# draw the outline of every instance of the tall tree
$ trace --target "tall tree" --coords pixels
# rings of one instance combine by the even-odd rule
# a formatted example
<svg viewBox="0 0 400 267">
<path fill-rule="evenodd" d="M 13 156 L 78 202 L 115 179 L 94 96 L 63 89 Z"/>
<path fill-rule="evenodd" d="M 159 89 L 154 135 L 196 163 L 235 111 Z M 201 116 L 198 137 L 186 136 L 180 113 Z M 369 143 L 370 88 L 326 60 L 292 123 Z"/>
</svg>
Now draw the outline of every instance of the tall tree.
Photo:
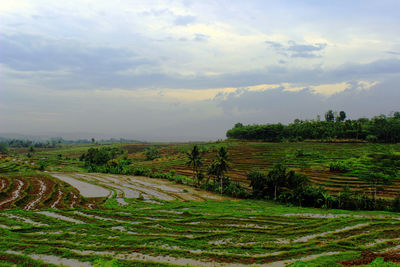
<svg viewBox="0 0 400 267">
<path fill-rule="evenodd" d="M 0 154 L 8 154 L 9 152 L 9 147 L 8 143 L 4 142 L 0 142 Z"/>
<path fill-rule="evenodd" d="M 220 185 L 220 191 L 222 194 L 223 190 L 223 181 L 225 172 L 229 170 L 230 168 L 230 163 L 231 159 L 229 158 L 229 154 L 227 148 L 225 147 L 221 147 L 218 152 L 217 156 L 208 168 L 208 173 L 215 176 L 219 181 Z"/>
<path fill-rule="evenodd" d="M 193 173 L 193 180 L 197 179 L 197 184 L 200 185 L 199 172 L 199 168 L 203 165 L 203 161 L 202 154 L 203 154 L 200 150 L 197 145 L 194 145 L 191 151 L 186 153 L 187 157 L 186 165 L 190 167 L 192 167 Z"/>
<path fill-rule="evenodd" d="M 344 120 L 345 122 L 346 117 L 346 113 L 344 111 L 340 111 L 339 114 L 339 121 L 343 122 Z"/>
<path fill-rule="evenodd" d="M 334 117 L 334 112 L 332 110 L 328 110 L 325 114 L 325 120 L 328 121 L 334 121 L 335 115 Z"/>
</svg>

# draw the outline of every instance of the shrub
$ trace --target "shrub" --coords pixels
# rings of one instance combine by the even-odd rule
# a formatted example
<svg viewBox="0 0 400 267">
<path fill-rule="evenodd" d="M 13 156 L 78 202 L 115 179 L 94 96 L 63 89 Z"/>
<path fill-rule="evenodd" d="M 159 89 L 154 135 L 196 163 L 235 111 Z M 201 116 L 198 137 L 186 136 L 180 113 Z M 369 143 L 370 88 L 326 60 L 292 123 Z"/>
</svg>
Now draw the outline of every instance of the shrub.
<svg viewBox="0 0 400 267">
<path fill-rule="evenodd" d="M 146 176 L 150 177 L 152 174 L 152 170 L 149 168 L 147 168 L 137 167 L 133 169 L 133 174 L 135 175 L 142 176 Z"/>
<path fill-rule="evenodd" d="M 267 177 L 264 173 L 254 170 L 253 170 L 245 176 L 251 181 L 250 185 L 252 188 L 252 196 L 256 198 L 262 198 L 266 196 L 267 194 Z"/>
<path fill-rule="evenodd" d="M 392 211 L 396 212 L 400 212 L 400 196 L 397 196 L 392 202 L 391 207 Z"/>
<path fill-rule="evenodd" d="M 349 171 L 350 167 L 345 162 L 337 161 L 335 162 L 330 163 L 329 170 L 330 168 L 330 172 L 345 172 Z"/>
<path fill-rule="evenodd" d="M 39 161 L 39 168 L 37 168 L 41 171 L 44 171 L 46 169 L 47 165 L 48 164 L 44 161 Z"/>
<path fill-rule="evenodd" d="M 378 139 L 376 135 L 367 135 L 366 138 L 367 141 L 370 142 L 377 142 Z"/>
<path fill-rule="evenodd" d="M 159 151 L 153 146 L 146 148 L 144 152 L 146 157 L 146 160 L 153 160 L 160 157 Z"/>
</svg>

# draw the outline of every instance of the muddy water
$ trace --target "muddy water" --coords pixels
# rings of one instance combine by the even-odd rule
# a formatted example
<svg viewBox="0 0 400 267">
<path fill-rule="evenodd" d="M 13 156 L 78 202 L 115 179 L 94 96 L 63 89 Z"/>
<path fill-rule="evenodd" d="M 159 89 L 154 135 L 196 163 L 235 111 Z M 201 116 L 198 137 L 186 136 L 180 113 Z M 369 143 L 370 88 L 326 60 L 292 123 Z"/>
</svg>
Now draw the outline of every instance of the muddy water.
<svg viewBox="0 0 400 267">
<path fill-rule="evenodd" d="M 52 255 L 36 254 L 27 254 L 26 256 L 36 260 L 41 260 L 47 263 L 58 265 L 67 266 L 68 266 L 90 267 L 94 265 L 89 262 L 83 262 L 73 259 L 69 259 L 56 256 Z M 19 255 L 23 255 L 23 253 L 21 252 L 8 250 L 6 253 Z"/>
<path fill-rule="evenodd" d="M 54 213 L 55 212 L 39 211 L 41 212 L 36 212 L 50 217 L 56 218 L 60 220 L 71 222 L 79 224 L 83 224 L 86 222 L 80 221 L 78 220 L 70 217 L 64 216 L 60 214 Z"/>
<path fill-rule="evenodd" d="M 95 215 L 89 214 L 82 212 L 76 211 L 73 213 L 86 217 L 94 218 L 99 220 L 110 221 L 122 223 L 133 224 L 141 224 L 141 222 L 134 221 L 130 221 L 115 219 L 103 217 Z"/>
<path fill-rule="evenodd" d="M 363 227 L 369 225 L 369 223 L 362 223 L 364 224 L 359 224 L 338 229 L 337 230 L 329 231 L 321 233 L 314 234 L 306 236 L 293 240 L 293 242 L 306 242 L 309 240 L 317 237 L 321 237 L 329 234 L 341 232 L 354 229 L 356 228 Z"/>
<path fill-rule="evenodd" d="M 111 194 L 110 190 L 104 188 L 96 185 L 81 181 L 71 177 L 70 175 L 64 174 L 51 174 L 55 177 L 63 181 L 68 183 L 80 191 L 80 194 L 84 197 L 106 197 L 110 195 Z"/>
<path fill-rule="evenodd" d="M 312 255 L 301 258 L 285 260 L 283 261 L 272 262 L 267 264 L 263 264 L 251 265 L 236 263 L 224 263 L 205 261 L 187 258 L 177 258 L 170 256 L 154 256 L 140 253 L 118 254 L 114 252 L 108 251 L 83 251 L 73 250 L 74 252 L 79 253 L 85 255 L 94 255 L 111 256 L 114 258 L 132 260 L 150 261 L 155 262 L 186 266 L 214 266 L 237 267 L 259 266 L 270 267 L 283 267 L 288 265 L 297 261 L 305 261 L 315 259 L 321 256 L 323 256 L 339 254 L 341 252 L 330 252 Z M 273 255 L 279 253 L 270 253 Z M 201 253 L 201 251 L 198 252 Z"/>
<path fill-rule="evenodd" d="M 10 218 L 15 219 L 19 221 L 21 221 L 25 223 L 40 227 L 43 226 L 48 226 L 47 224 L 39 223 L 41 222 L 36 222 L 25 217 L 23 217 L 11 214 L 3 213 L 2 215 L 7 217 Z"/>
<path fill-rule="evenodd" d="M 104 188 L 105 187 L 111 188 L 117 192 L 118 202 L 122 205 L 126 205 L 126 202 L 121 198 L 138 198 L 142 197 L 146 200 L 156 199 L 170 201 L 178 199 L 185 200 L 193 200 L 197 201 L 208 200 L 221 200 L 232 199 L 188 186 L 175 184 L 169 181 L 158 179 L 143 177 L 95 173 L 87 174 L 68 174 L 54 173 L 53 176 L 62 180 L 70 184 L 78 189 L 84 197 L 110 197 L 114 195 L 111 190 Z M 89 181 L 98 183 L 98 185 L 91 184 Z M 86 180 L 86 182 L 80 180 Z"/>
<path fill-rule="evenodd" d="M 119 204 L 123 206 L 128 205 L 128 203 L 122 198 L 116 198 L 116 200 L 118 203 Z"/>
</svg>

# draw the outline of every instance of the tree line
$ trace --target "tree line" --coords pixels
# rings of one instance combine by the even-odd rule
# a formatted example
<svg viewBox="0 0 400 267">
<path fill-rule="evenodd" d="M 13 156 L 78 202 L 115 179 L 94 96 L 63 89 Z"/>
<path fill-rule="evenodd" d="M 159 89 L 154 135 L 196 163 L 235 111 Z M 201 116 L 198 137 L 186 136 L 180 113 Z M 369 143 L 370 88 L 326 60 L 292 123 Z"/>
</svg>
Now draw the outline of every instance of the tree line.
<svg viewBox="0 0 400 267">
<path fill-rule="evenodd" d="M 388 116 L 384 115 L 376 116 L 370 119 L 366 118 L 360 118 L 356 120 L 346 119 L 346 114 L 344 111 L 336 112 L 330 110 L 325 113 L 325 120 L 303 120 L 295 119 L 293 123 L 286 125 L 279 123 L 275 124 L 253 125 L 244 125 L 241 123 L 236 123 L 233 128 L 227 131 L 226 136 L 229 138 L 251 140 L 261 140 L 271 142 L 292 141 L 313 140 L 351 139 L 373 142 L 395 143 L 400 142 L 400 112 L 395 112 Z"/>
<path fill-rule="evenodd" d="M 400 198 L 399 196 L 392 200 L 375 197 L 377 193 L 370 195 L 357 191 L 353 191 L 348 187 L 344 187 L 342 191 L 335 195 L 331 194 L 322 187 L 316 187 L 312 185 L 308 177 L 289 169 L 282 164 L 276 164 L 267 174 L 261 171 L 253 170 L 247 174 L 252 190 L 250 197 L 258 199 L 268 199 L 300 206 L 305 206 L 317 208 L 330 208 L 356 210 L 379 210 L 400 211 Z M 370 186 L 376 186 L 372 182 Z"/>
</svg>

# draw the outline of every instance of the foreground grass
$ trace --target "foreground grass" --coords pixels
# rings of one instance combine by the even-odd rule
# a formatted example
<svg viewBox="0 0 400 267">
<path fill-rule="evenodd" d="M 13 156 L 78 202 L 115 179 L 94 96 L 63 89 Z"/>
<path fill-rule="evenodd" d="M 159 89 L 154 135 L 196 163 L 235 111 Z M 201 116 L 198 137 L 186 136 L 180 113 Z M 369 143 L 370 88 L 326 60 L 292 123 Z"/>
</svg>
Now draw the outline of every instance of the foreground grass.
<svg viewBox="0 0 400 267">
<path fill-rule="evenodd" d="M 112 263 L 116 266 L 149 263 L 164 265 L 208 265 L 212 262 L 216 264 L 263 264 L 286 261 L 288 263 L 315 255 L 321 255 L 315 259 L 304 260 L 317 266 L 339 266 L 338 261 L 354 259 L 360 256 L 361 252 L 366 250 L 374 252 L 393 249 L 400 245 L 400 214 L 385 212 L 356 212 L 337 210 L 326 210 L 292 207 L 264 201 L 245 200 L 239 201 L 171 202 L 153 201 L 149 202 L 127 199 L 128 205 L 119 207 L 115 199 L 110 199 L 101 208 L 94 210 L 79 209 L 69 210 L 49 210 L 50 214 L 16 209 L 0 212 L 0 262 L 10 264 L 28 264 L 33 261 L 38 267 L 42 263 L 37 255 L 52 255 L 62 259 L 73 259 L 89 265 Z M 42 258 L 46 262 L 50 261 L 46 258 Z M 57 219 L 54 215 L 62 216 Z"/>
</svg>

